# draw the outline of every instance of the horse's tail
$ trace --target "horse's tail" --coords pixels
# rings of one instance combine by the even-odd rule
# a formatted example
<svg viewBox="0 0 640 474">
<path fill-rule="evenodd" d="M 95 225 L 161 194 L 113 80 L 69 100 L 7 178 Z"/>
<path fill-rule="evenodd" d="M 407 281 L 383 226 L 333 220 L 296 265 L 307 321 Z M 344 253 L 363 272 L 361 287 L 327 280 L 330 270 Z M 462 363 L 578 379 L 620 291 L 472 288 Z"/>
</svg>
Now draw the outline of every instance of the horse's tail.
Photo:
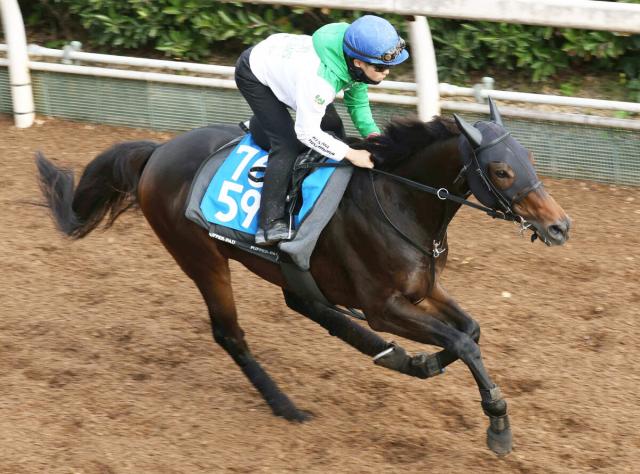
<svg viewBox="0 0 640 474">
<path fill-rule="evenodd" d="M 36 156 L 36 161 L 42 191 L 58 228 L 64 233 L 74 239 L 82 238 L 95 229 L 109 212 L 106 228 L 112 225 L 118 216 L 137 203 L 137 188 L 142 171 L 152 153 L 159 145 L 149 141 L 131 141 L 117 144 L 100 154 L 86 166 L 76 188 L 72 170 L 59 168 L 38 152 Z"/>
</svg>

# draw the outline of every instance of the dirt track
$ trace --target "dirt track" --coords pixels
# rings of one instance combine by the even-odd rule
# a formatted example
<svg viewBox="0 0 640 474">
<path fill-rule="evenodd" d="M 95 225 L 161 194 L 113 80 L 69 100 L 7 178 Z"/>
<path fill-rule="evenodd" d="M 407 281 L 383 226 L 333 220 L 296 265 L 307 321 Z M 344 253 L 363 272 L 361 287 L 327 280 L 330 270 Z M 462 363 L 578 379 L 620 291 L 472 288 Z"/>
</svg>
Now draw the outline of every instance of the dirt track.
<svg viewBox="0 0 640 474">
<path fill-rule="evenodd" d="M 302 472 L 306 473 L 461 472 L 640 472 L 640 337 L 638 268 L 640 261 L 640 190 L 571 181 L 546 180 L 547 187 L 575 221 L 570 243 L 562 248 L 547 248 L 520 238 L 512 224 L 495 222 L 473 210 L 461 210 L 450 229 L 450 260 L 444 279 L 448 291 L 481 322 L 484 361 L 509 401 L 515 448 L 511 455 L 499 459 L 485 447 L 486 422 L 472 377 L 460 362 L 452 365 L 444 376 L 422 382 L 373 366 L 372 362 L 284 306 L 280 291 L 234 264 L 234 284 L 241 321 L 256 357 L 300 407 L 316 415 L 312 421 L 300 426 L 275 418 L 230 359 L 211 339 L 204 305 L 194 287 L 161 246 L 140 213 L 128 213 L 111 229 L 72 243 L 57 235 L 45 209 L 24 203 L 39 200 L 32 155 L 37 150 L 77 171 L 111 143 L 131 139 L 167 139 L 169 134 L 47 120 L 27 130 L 16 130 L 8 117 L 1 117 L 0 233 L 1 269 L 0 320 L 0 473 L 205 473 Z M 402 340 L 404 346 L 415 351 L 420 346 Z"/>
</svg>

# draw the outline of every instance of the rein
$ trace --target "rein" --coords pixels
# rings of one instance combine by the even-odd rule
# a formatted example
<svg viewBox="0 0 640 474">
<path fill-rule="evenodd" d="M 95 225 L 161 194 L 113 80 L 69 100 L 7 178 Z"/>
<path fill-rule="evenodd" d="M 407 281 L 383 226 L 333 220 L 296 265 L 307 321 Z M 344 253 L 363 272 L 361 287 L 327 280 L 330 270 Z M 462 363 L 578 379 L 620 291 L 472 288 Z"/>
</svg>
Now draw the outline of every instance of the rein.
<svg viewBox="0 0 640 474">
<path fill-rule="evenodd" d="M 372 188 L 376 203 L 387 224 L 391 226 L 407 243 L 424 255 L 435 259 L 445 252 L 446 248 L 441 247 L 446 226 L 446 219 L 438 234 L 437 240 L 433 240 L 433 250 L 427 250 L 418 244 L 395 225 L 385 211 L 376 191 L 374 180 L 374 174 L 382 175 L 394 180 L 406 186 L 434 195 L 439 199 L 443 201 L 450 201 L 480 210 L 492 217 L 508 221 L 520 222 L 521 220 L 517 215 L 496 210 L 486 206 L 472 202 L 462 197 L 452 194 L 445 188 L 436 188 L 384 171 L 373 168 L 368 169 Z M 349 163 L 340 162 L 328 163 L 307 162 L 297 165 L 295 169 L 303 169 L 354 166 Z M 466 170 L 463 168 L 462 173 Z"/>
<path fill-rule="evenodd" d="M 509 221 L 517 221 L 519 220 L 515 215 L 496 210 L 468 200 L 462 197 L 452 194 L 445 188 L 436 188 L 422 184 L 394 174 L 380 170 L 372 169 L 368 170 L 372 173 L 372 180 L 373 178 L 373 174 L 381 174 L 412 188 L 435 195 L 441 200 L 448 200 L 480 210 L 493 218 L 497 218 Z"/>
<path fill-rule="evenodd" d="M 460 196 L 452 194 L 445 188 L 436 188 L 384 171 L 373 168 L 368 170 L 373 181 L 373 174 L 378 174 L 386 176 L 407 186 L 436 196 L 441 200 L 448 200 L 480 210 L 484 212 L 491 217 L 509 221 L 520 221 L 518 216 L 494 209 L 468 200 Z M 298 169 L 321 168 L 332 167 L 341 167 L 354 166 L 349 163 L 339 162 L 333 163 L 303 163 L 295 167 Z"/>
</svg>

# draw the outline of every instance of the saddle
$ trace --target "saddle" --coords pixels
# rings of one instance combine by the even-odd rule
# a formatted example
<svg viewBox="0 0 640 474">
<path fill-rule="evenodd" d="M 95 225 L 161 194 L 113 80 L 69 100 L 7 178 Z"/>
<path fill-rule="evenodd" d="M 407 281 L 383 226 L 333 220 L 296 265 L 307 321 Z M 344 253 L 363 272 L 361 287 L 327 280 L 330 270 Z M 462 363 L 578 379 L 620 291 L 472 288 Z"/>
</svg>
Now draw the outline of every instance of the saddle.
<svg viewBox="0 0 640 474">
<path fill-rule="evenodd" d="M 306 203 L 309 207 L 315 202 L 307 196 L 307 200 L 304 199 L 303 185 L 304 181 L 311 173 L 320 168 L 328 167 L 333 168 L 340 167 L 344 165 L 334 162 L 329 164 L 330 160 L 313 149 L 308 149 L 297 156 L 294 164 L 292 174 L 288 187 L 286 198 L 286 216 L 293 227 L 298 228 L 301 220 L 296 217 L 307 215 L 306 209 L 303 207 Z M 266 170 L 266 166 L 253 166 L 249 172 L 249 179 L 254 182 L 263 182 L 264 178 L 256 175 L 259 173 L 263 174 Z"/>
</svg>

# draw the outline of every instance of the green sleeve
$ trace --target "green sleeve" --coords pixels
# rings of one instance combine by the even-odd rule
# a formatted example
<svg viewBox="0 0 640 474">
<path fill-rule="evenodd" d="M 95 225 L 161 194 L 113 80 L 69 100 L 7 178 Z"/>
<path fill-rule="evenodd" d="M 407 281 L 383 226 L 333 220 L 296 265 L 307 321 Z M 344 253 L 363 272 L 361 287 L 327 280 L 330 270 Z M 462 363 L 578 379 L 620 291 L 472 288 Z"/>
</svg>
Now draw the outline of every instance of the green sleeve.
<svg viewBox="0 0 640 474">
<path fill-rule="evenodd" d="M 367 92 L 369 87 L 363 83 L 355 83 L 353 86 L 344 92 L 344 103 L 356 128 L 363 137 L 367 136 L 371 133 L 381 133 L 373 118 L 371 111 Z"/>
</svg>

